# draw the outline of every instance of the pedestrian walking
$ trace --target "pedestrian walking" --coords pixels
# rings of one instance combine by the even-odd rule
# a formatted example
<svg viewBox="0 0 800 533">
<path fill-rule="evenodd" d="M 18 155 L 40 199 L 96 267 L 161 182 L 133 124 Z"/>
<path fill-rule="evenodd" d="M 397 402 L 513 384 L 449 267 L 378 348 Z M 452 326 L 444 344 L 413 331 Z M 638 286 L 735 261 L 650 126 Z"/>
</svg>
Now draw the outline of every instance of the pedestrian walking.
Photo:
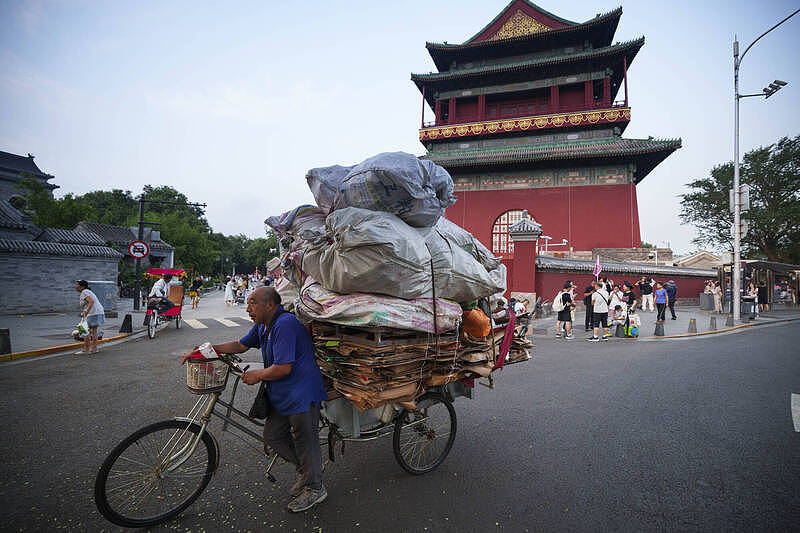
<svg viewBox="0 0 800 533">
<path fill-rule="evenodd" d="M 601 340 L 599 336 L 599 331 L 602 326 L 603 332 L 602 340 L 606 341 L 610 335 L 608 327 L 609 297 L 607 292 L 601 287 L 599 282 L 593 280 L 592 285 L 594 291 L 592 295 L 593 315 L 593 337 L 586 340 L 593 342 L 597 342 Z"/>
<path fill-rule="evenodd" d="M 96 353 L 98 350 L 97 346 L 98 336 L 98 328 L 105 322 L 104 315 L 104 309 L 100 301 L 94 292 L 90 289 L 87 281 L 83 280 L 78 280 L 75 284 L 75 290 L 80 293 L 79 299 L 79 303 L 81 307 L 81 317 L 86 320 L 89 330 L 84 339 L 84 349 L 79 353 Z"/>
<path fill-rule="evenodd" d="M 571 290 L 573 286 L 571 282 L 567 281 L 564 285 L 563 290 L 559 292 L 554 302 L 554 310 L 558 311 L 556 326 L 556 338 L 561 338 L 561 326 L 563 322 L 565 333 L 564 338 L 570 340 L 574 338 L 572 331 L 572 311 L 575 306 L 572 297 Z"/>
<path fill-rule="evenodd" d="M 759 285 L 757 289 L 757 297 L 759 308 L 761 312 L 769 311 L 768 289 L 763 281 Z"/>
<path fill-rule="evenodd" d="M 673 280 L 669 280 L 665 289 L 667 291 L 668 299 L 668 305 L 671 315 L 671 320 L 676 320 L 676 315 L 674 307 L 677 299 L 677 294 L 678 288 Z"/>
<path fill-rule="evenodd" d="M 654 311 L 653 289 L 653 285 L 648 281 L 646 277 L 642 277 L 640 281 L 636 284 L 639 289 L 642 302 L 642 306 L 641 307 L 642 311 L 647 311 L 647 307 L 649 306 L 651 312 Z"/>
<path fill-rule="evenodd" d="M 235 301 L 233 293 L 234 289 L 234 285 L 232 279 L 228 276 L 225 288 L 225 294 L 224 296 L 226 305 L 231 306 L 233 305 Z"/>
<path fill-rule="evenodd" d="M 722 301 L 722 290 L 718 282 L 713 282 L 712 292 L 714 303 L 714 312 L 720 314 L 723 312 Z"/>
<path fill-rule="evenodd" d="M 593 321 L 593 314 L 592 295 L 595 289 L 590 285 L 585 288 L 583 301 L 585 308 L 585 331 L 588 332 L 592 329 Z"/>
<path fill-rule="evenodd" d="M 657 321 L 663 322 L 665 319 L 665 314 L 667 305 L 669 300 L 667 292 L 663 287 L 662 283 L 658 282 L 655 285 L 656 289 L 654 295 L 655 293 L 655 300 L 657 311 Z"/>
</svg>

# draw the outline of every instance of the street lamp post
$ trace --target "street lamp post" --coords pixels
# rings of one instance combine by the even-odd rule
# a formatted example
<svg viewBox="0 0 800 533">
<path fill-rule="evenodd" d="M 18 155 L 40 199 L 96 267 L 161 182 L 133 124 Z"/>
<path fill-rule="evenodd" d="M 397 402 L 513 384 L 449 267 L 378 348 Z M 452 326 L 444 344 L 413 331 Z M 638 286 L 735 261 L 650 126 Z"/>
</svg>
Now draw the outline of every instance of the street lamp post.
<svg viewBox="0 0 800 533">
<path fill-rule="evenodd" d="M 767 98 L 782 88 L 787 83 L 777 79 L 760 93 L 739 95 L 739 71 L 741 62 L 746 54 L 754 44 L 767 34 L 800 12 L 799 8 L 792 13 L 756 38 L 744 51 L 740 57 L 738 39 L 734 40 L 733 46 L 734 68 L 734 98 L 735 104 L 734 127 L 734 174 L 733 187 L 734 209 L 734 226 L 733 230 L 734 242 L 734 253 L 732 269 L 732 295 L 733 317 L 734 322 L 740 320 L 741 284 L 741 199 L 739 152 L 739 100 L 742 98 L 760 96 Z"/>
</svg>

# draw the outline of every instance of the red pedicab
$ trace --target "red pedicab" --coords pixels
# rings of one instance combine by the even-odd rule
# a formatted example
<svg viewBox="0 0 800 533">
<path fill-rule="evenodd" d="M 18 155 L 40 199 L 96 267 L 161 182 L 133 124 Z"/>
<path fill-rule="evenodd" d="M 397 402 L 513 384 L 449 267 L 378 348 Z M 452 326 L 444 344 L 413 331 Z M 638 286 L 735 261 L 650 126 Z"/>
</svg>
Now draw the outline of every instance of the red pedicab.
<svg viewBox="0 0 800 533">
<path fill-rule="evenodd" d="M 160 313 L 157 308 L 151 308 L 150 300 L 148 303 L 146 314 L 149 319 L 147 326 L 147 332 L 150 339 L 154 338 L 159 325 L 167 323 L 171 321 L 175 323 L 177 329 L 180 329 L 182 317 L 182 309 L 184 293 L 184 288 L 182 284 L 168 285 L 168 292 L 167 299 L 175 306 Z M 186 278 L 187 275 L 185 270 L 181 269 L 149 268 L 146 273 L 148 278 L 160 278 L 165 275 L 169 274 L 180 279 Z"/>
</svg>

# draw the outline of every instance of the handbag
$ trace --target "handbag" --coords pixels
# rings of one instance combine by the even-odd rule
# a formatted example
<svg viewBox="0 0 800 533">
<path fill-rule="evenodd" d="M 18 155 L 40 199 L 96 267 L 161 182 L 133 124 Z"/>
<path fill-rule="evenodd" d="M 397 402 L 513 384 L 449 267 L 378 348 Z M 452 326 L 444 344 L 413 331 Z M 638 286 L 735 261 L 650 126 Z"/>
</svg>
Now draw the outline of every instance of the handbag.
<svg viewBox="0 0 800 533">
<path fill-rule="evenodd" d="M 253 404 L 248 414 L 250 418 L 262 420 L 268 418 L 272 408 L 272 405 L 267 392 L 267 382 L 262 381 Z M 284 311 L 277 311 L 273 317 L 269 325 L 267 332 L 267 338 L 269 338 L 269 334 L 277 318 Z M 264 361 L 265 365 L 266 368 L 266 361 Z"/>
<path fill-rule="evenodd" d="M 272 407 L 266 389 L 266 383 L 262 381 L 260 384 L 258 392 L 253 404 L 248 414 L 250 418 L 262 420 L 268 418 Z"/>
</svg>

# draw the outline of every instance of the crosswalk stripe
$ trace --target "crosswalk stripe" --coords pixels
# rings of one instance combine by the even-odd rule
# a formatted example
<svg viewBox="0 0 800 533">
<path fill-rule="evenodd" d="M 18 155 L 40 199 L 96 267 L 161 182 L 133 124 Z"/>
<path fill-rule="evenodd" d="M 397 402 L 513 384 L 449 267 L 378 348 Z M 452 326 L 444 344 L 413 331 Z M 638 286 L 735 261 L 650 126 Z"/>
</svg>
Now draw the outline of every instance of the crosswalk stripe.
<svg viewBox="0 0 800 533">
<path fill-rule="evenodd" d="M 207 329 L 207 326 L 203 324 L 203 323 L 196 319 L 184 319 L 183 322 L 190 327 L 194 329 Z"/>
<path fill-rule="evenodd" d="M 216 318 L 213 320 L 215 320 L 225 326 L 230 327 L 239 327 L 240 325 L 235 322 L 232 321 L 224 318 Z"/>
</svg>

